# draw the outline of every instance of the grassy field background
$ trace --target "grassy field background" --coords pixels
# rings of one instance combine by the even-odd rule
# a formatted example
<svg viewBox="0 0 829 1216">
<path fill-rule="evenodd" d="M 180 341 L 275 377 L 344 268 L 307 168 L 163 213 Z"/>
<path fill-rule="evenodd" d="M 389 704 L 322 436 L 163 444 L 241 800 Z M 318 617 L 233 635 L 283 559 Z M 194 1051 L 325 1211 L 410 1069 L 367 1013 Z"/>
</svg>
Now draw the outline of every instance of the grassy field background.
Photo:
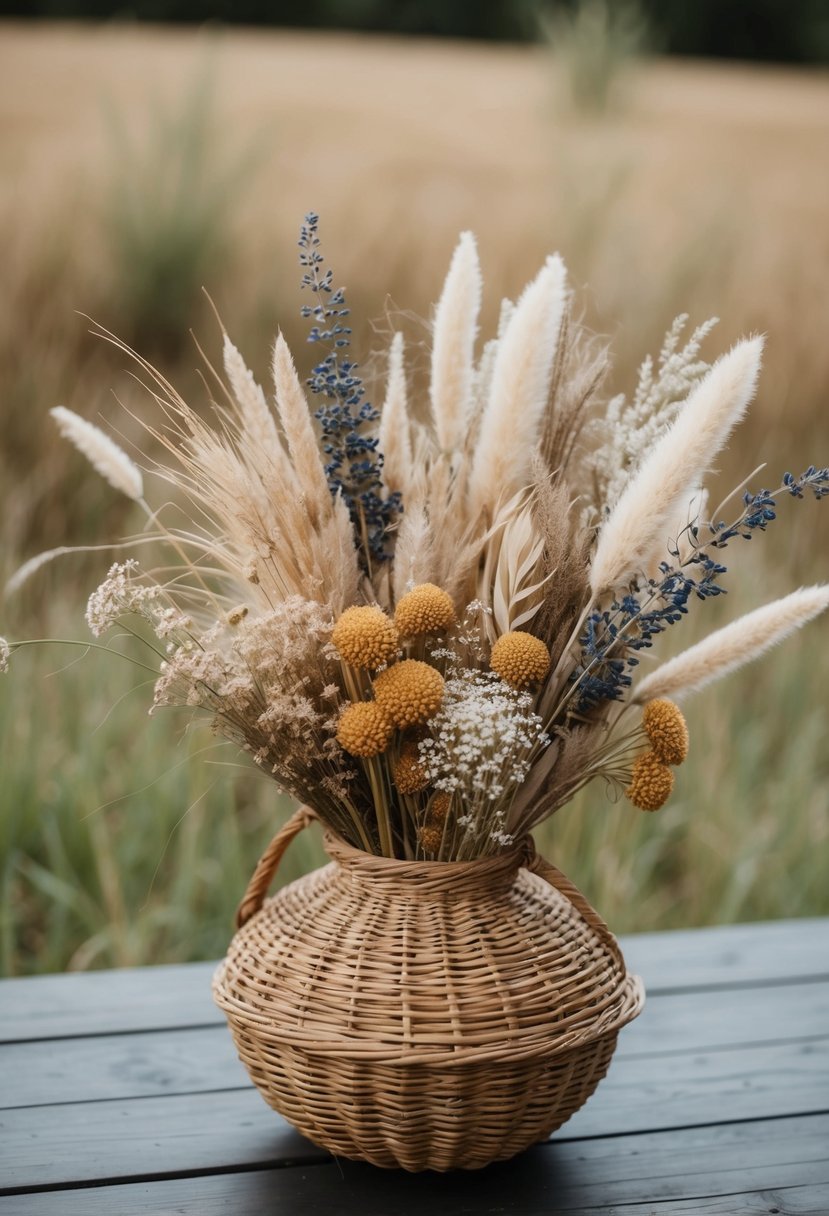
<svg viewBox="0 0 829 1216">
<path fill-rule="evenodd" d="M 477 232 L 486 280 L 485 329 L 493 327 L 501 296 L 516 294 L 550 249 L 563 252 L 587 323 L 614 344 L 614 388 L 632 390 L 637 366 L 679 312 L 723 318 L 705 348 L 711 358 L 740 334 L 764 330 L 769 344 L 760 395 L 723 464 L 723 488 L 768 460 L 760 484 L 774 484 L 780 472 L 829 462 L 828 226 L 829 79 L 825 74 L 653 60 L 631 72 L 616 106 L 596 115 L 567 105 L 563 65 L 545 49 L 244 31 L 211 35 L 143 27 L 6 25 L 0 39 L 0 242 L 5 288 L 0 301 L 0 383 L 5 438 L 0 451 L 0 575 L 40 549 L 65 542 L 107 543 L 131 526 L 128 509 L 53 432 L 47 410 L 58 402 L 114 425 L 127 444 L 140 432 L 129 411 L 151 417 L 151 405 L 120 354 L 89 334 L 89 316 L 137 345 L 194 401 L 202 394 L 190 327 L 214 359 L 221 343 L 202 285 L 257 374 L 265 380 L 270 340 L 278 325 L 303 358 L 295 238 L 304 211 L 319 210 L 327 258 L 349 290 L 357 351 L 378 352 L 395 325 L 426 352 L 429 314 L 459 230 Z M 5 974 L 210 957 L 224 951 L 234 906 L 259 852 L 289 809 L 273 788 L 193 722 L 146 717 L 149 691 L 126 665 L 51 647 L 19 654 L 0 688 L 1 969 Z M 693 749 L 666 810 L 648 817 L 592 788 L 539 833 L 540 846 L 575 879 L 617 931 L 828 913 L 829 788 L 827 623 L 821 620 L 767 660 L 689 705 Z M 706 605 L 671 644 L 801 584 L 829 579 L 828 504 L 786 502 L 771 533 L 732 552 L 731 591 L 724 604 Z M 110 560 L 105 553 L 61 561 L 3 605 L 0 632 L 10 636 L 85 636 L 82 606 Z M 289 878 L 317 862 L 319 843 L 296 844 L 284 868 Z"/>
</svg>

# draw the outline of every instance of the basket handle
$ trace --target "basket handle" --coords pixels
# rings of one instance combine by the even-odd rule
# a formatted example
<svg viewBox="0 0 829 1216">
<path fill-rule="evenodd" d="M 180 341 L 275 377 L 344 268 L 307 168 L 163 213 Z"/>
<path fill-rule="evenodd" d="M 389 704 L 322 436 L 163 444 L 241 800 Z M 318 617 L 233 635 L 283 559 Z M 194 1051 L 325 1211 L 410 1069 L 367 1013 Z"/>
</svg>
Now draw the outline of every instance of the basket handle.
<svg viewBox="0 0 829 1216">
<path fill-rule="evenodd" d="M 563 895 L 568 900 L 588 926 L 593 929 L 624 971 L 625 964 L 618 942 L 603 919 L 577 887 L 554 865 L 536 852 L 534 845 L 530 842 L 525 868 L 537 874 Z"/>
<path fill-rule="evenodd" d="M 269 887 L 283 856 L 293 839 L 316 819 L 314 812 L 306 806 L 301 806 L 274 837 L 262 855 L 250 880 L 236 913 L 236 928 L 241 928 L 262 906 Z"/>
</svg>

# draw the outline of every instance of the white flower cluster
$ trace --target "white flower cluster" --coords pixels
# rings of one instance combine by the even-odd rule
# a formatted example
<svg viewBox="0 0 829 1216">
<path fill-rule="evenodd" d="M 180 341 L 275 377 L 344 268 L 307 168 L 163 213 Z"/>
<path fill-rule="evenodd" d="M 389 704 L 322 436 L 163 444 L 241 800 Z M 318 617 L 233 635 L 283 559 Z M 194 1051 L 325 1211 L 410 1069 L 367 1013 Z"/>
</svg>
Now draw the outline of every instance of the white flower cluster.
<svg viewBox="0 0 829 1216">
<path fill-rule="evenodd" d="M 8 664 L 11 653 L 11 650 L 9 645 L 5 638 L 0 637 L 0 672 L 6 672 L 8 669 Z"/>
<path fill-rule="evenodd" d="M 128 614 L 137 614 L 150 622 L 158 638 L 168 638 L 173 634 L 189 628 L 191 621 L 176 608 L 165 604 L 163 587 L 155 584 L 145 584 L 136 580 L 135 576 L 138 570 L 138 562 L 131 558 L 123 563 L 116 563 L 110 568 L 107 577 L 89 598 L 86 613 L 86 620 L 94 636 L 100 637 L 121 617 Z"/>
<path fill-rule="evenodd" d="M 533 710 L 533 698 L 527 693 L 515 690 L 490 673 L 466 670 L 446 681 L 443 704 L 429 724 L 431 735 L 419 743 L 419 752 L 431 783 L 438 789 L 451 793 L 457 791 L 468 804 L 499 801 L 526 778 L 530 768 L 529 757 L 532 749 L 549 741 L 543 732 L 543 721 Z"/>
<path fill-rule="evenodd" d="M 632 402 L 622 393 L 609 401 L 605 416 L 598 425 L 605 440 L 589 457 L 589 467 L 598 484 L 600 499 L 608 509 L 616 503 L 641 459 L 668 427 L 691 390 L 709 369 L 709 363 L 699 358 L 700 344 L 717 323 L 717 318 L 712 318 L 696 328 L 685 345 L 679 349 L 680 336 L 688 321 L 687 313 L 676 318 L 665 338 L 658 359 L 656 373 L 652 357 L 648 356 L 640 367 L 637 386 Z"/>
</svg>

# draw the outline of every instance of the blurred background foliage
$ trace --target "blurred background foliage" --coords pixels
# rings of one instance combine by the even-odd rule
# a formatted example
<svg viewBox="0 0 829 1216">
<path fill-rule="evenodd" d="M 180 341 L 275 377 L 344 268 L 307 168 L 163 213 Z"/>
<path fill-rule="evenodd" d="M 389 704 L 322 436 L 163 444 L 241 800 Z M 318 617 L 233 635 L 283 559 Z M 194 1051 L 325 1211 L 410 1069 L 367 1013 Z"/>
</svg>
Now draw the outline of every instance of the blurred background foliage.
<svg viewBox="0 0 829 1216">
<path fill-rule="evenodd" d="M 35 0 L 5 0 L 4 14 L 46 18 L 133 19 L 156 22 L 201 23 L 207 21 L 238 24 L 409 34 L 467 39 L 526 41 L 534 38 L 539 15 L 556 17 L 584 8 L 584 0 L 478 0 L 473 4 L 459 0 L 293 0 Z M 826 63 L 829 59 L 829 12 L 823 0 L 656 0 L 636 0 L 656 44 L 666 54 L 799 63 Z M 626 0 L 614 0 L 607 8 L 622 7 Z"/>
<path fill-rule="evenodd" d="M 8 23 L 0 36 L 0 249 L 5 278 L 0 304 L 0 579 L 37 551 L 68 542 L 107 546 L 141 522 L 54 432 L 47 411 L 58 402 L 109 426 L 128 449 L 159 416 L 124 352 L 90 333 L 90 317 L 150 358 L 190 402 L 210 408 L 193 334 L 216 363 L 221 335 L 205 292 L 264 385 L 273 333 L 281 326 L 306 374 L 311 365 L 299 309 L 296 231 L 306 209 L 320 210 L 326 256 L 350 294 L 355 345 L 378 400 L 384 352 L 393 328 L 403 326 L 417 369 L 414 390 L 425 387 L 429 315 L 460 229 L 478 233 L 486 283 L 483 332 L 492 333 L 502 295 L 514 296 L 552 248 L 564 253 L 583 321 L 613 345 L 613 390 L 632 391 L 638 366 L 679 312 L 723 318 L 705 346 L 711 359 L 739 335 L 763 330 L 770 336 L 760 394 L 719 474 L 713 498 L 768 460 L 755 486 L 829 459 L 827 311 L 829 80 L 821 71 L 665 59 L 664 51 L 820 60 L 822 5 L 733 4 L 703 44 L 706 15 L 724 6 L 587 1 L 545 13 L 515 5 L 325 5 L 326 20 L 355 29 L 383 28 L 492 39 L 534 35 L 532 46 L 268 30 L 193 30 L 132 24 Z M 0 684 L 0 968 L 5 974 L 215 957 L 225 949 L 234 907 L 260 852 L 289 809 L 274 787 L 185 715 L 147 719 L 147 676 L 112 658 L 50 646 L 21 652 Z M 648 817 L 592 788 L 540 833 L 540 845 L 574 878 L 618 932 L 829 912 L 824 860 L 829 839 L 827 624 L 820 621 L 761 664 L 691 703 L 692 752 L 666 810 Z M 770 534 L 733 553 L 732 592 L 669 640 L 674 649 L 721 620 L 805 583 L 827 580 L 827 504 L 786 502 Z M 84 638 L 83 604 L 113 558 L 100 551 L 59 559 L 1 606 L 2 635 Z M 285 859 L 288 879 L 321 859 L 320 841 L 309 840 Z M 283 19 L 310 24 L 324 8 L 311 2 Z M 166 5 L 155 16 L 204 18 Z M 150 479 L 154 502 L 164 501 L 164 484 Z M 241 5 L 238 19 L 261 19 Z"/>
</svg>

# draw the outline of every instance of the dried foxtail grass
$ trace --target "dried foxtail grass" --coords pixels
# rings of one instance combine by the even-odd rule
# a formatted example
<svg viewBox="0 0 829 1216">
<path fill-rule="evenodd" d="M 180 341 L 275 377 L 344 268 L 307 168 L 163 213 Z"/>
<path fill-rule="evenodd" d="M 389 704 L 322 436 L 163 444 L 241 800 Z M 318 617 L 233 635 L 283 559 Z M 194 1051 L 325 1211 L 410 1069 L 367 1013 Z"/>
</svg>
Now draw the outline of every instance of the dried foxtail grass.
<svg viewBox="0 0 829 1216">
<path fill-rule="evenodd" d="M 127 497 L 138 502 L 142 500 L 144 494 L 142 473 L 138 467 L 112 439 L 97 427 L 64 406 L 57 406 L 50 411 L 62 435 L 66 438 L 85 456 L 100 475 L 114 488 Z"/>
<path fill-rule="evenodd" d="M 764 654 L 829 607 L 829 585 L 801 589 L 751 612 L 722 628 L 658 668 L 637 684 L 632 700 L 640 704 L 657 697 L 680 698 L 694 693 Z"/>
</svg>

